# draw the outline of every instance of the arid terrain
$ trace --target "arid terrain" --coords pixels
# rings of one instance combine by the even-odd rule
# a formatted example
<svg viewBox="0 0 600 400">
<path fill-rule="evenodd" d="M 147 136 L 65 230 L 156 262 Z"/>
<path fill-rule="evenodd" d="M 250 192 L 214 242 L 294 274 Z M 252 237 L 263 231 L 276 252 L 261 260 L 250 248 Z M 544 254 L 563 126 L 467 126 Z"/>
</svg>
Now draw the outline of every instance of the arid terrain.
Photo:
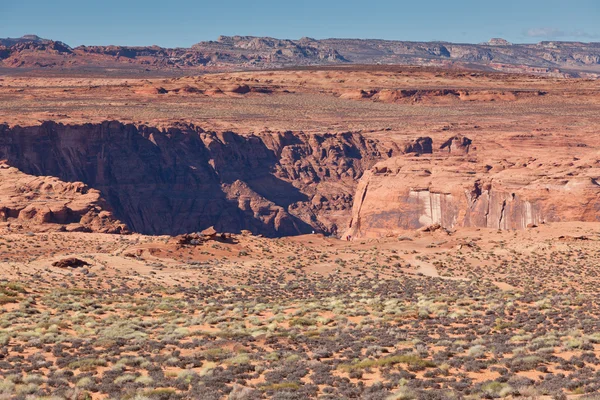
<svg viewBox="0 0 600 400">
<path fill-rule="evenodd" d="M 11 73 L 0 78 L 0 398 L 137 399 L 480 399 L 484 398 L 595 399 L 600 391 L 600 140 L 600 80 L 503 73 L 469 69 L 375 65 L 336 65 L 270 70 L 138 78 L 130 75 Z"/>
<path fill-rule="evenodd" d="M 196 73 L 267 69 L 317 65 L 367 64 L 428 66 L 519 73 L 530 73 L 546 76 L 563 77 L 598 78 L 600 74 L 600 42 L 589 42 L 542 41 L 537 43 L 513 44 L 501 38 L 493 38 L 486 42 L 475 44 L 440 41 L 425 42 L 367 39 L 315 39 L 306 37 L 296 40 L 249 36 L 220 36 L 215 40 L 198 42 L 189 48 L 165 48 L 157 46 L 83 46 L 72 47 L 60 41 L 42 38 L 36 35 L 26 35 L 19 38 L 0 38 L 0 68 L 7 73 L 18 73 L 25 71 L 43 76 L 64 74 L 117 76 L 126 74 L 131 76 L 184 75 L 192 71 Z"/>
</svg>

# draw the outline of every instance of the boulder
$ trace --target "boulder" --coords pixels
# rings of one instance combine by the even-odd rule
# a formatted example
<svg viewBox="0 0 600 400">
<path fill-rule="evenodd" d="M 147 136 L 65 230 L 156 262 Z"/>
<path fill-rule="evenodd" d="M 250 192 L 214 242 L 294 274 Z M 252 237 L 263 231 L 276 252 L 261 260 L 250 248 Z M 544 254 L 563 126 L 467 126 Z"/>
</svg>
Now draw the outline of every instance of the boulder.
<svg viewBox="0 0 600 400">
<path fill-rule="evenodd" d="M 69 258 L 68 258 L 57 261 L 53 263 L 52 262 L 52 266 L 60 268 L 79 268 L 92 265 L 87 262 L 83 260 L 73 257 Z"/>
</svg>

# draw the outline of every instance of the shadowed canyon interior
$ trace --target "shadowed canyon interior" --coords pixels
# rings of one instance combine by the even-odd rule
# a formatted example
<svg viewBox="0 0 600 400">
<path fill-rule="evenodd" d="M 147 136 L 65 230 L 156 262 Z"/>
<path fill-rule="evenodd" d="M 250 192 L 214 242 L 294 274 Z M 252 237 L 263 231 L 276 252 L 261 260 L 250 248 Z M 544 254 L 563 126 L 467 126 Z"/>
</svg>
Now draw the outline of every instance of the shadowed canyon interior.
<svg viewBox="0 0 600 400">
<path fill-rule="evenodd" d="M 70 229 L 113 232 L 133 231 L 148 234 L 175 234 L 199 231 L 211 226 L 223 232 L 250 231 L 272 237 L 293 235 L 317 231 L 335 235 L 382 236 L 436 224 L 449 229 L 463 226 L 514 229 L 555 221 L 597 221 L 600 211 L 597 158 L 592 151 L 588 157 L 560 162 L 485 157 L 486 162 L 478 155 L 477 142 L 458 134 L 436 144 L 429 136 L 400 142 L 367 138 L 360 133 L 310 134 L 289 132 L 242 135 L 231 132 L 207 132 L 193 125 L 182 125 L 165 130 L 116 122 L 96 124 L 68 125 L 48 122 L 27 128 L 0 126 L 0 157 L 24 174 L 57 177 L 51 181 L 29 181 L 26 194 L 22 179 L 13 184 L 3 168 L 4 183 L 23 196 L 22 201 L 4 202 L 0 218 L 26 220 L 37 218 L 43 223 L 74 224 Z M 50 205 L 43 199 L 58 192 L 69 194 Z"/>
<path fill-rule="evenodd" d="M 71 182 L 80 181 L 100 191 L 115 215 L 133 231 L 148 234 L 176 234 L 201 230 L 214 225 L 219 231 L 238 232 L 245 229 L 269 236 L 281 236 L 308 233 L 313 230 L 336 233 L 338 223 L 348 215 L 338 212 L 350 209 L 355 183 L 363 171 L 382 157 L 376 143 L 357 134 L 341 134 L 307 135 L 289 132 L 273 134 L 243 136 L 230 132 L 217 133 L 207 132 L 190 125 L 164 130 L 115 122 L 69 126 L 49 122 L 36 127 L 20 128 L 0 127 L 0 154 L 9 164 L 28 174 L 43 176 L 50 175 Z"/>
</svg>

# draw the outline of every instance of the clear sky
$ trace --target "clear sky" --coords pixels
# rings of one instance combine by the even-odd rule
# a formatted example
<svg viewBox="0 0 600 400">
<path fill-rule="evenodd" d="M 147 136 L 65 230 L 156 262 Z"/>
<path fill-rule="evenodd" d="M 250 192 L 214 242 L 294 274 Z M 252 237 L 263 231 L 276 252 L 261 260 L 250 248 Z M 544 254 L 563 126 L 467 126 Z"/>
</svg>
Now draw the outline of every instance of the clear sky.
<svg viewBox="0 0 600 400">
<path fill-rule="evenodd" d="M 304 36 L 316 38 L 374 38 L 421 41 L 439 40 L 475 43 L 485 41 L 493 37 L 501 37 L 513 42 L 536 42 L 544 40 L 600 41 L 600 0 L 415 0 L 411 1 L 395 0 L 212 0 L 0 0 L 0 37 L 19 37 L 25 34 L 36 34 L 43 37 L 63 41 L 72 46 L 83 44 L 159 45 L 166 47 L 186 47 L 203 40 L 214 40 L 220 35 L 247 35 L 297 39 Z"/>
</svg>

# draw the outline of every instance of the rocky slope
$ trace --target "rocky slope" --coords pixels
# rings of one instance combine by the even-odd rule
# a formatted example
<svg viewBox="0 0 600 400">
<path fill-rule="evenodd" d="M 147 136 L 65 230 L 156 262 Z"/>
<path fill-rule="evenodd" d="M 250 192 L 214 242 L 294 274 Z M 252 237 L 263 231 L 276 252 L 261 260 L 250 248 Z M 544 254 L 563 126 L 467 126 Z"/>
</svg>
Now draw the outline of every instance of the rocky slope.
<svg viewBox="0 0 600 400">
<path fill-rule="evenodd" d="M 512 44 L 500 39 L 493 39 L 489 42 L 477 44 L 460 44 L 444 42 L 413 42 L 384 40 L 336 39 L 319 40 L 308 38 L 293 40 L 245 36 L 221 36 L 215 41 L 200 42 L 189 48 L 163 48 L 156 46 L 137 47 L 123 46 L 81 46 L 72 48 L 63 43 L 29 35 L 18 39 L 0 39 L 0 66 L 31 68 L 47 67 L 60 68 L 114 68 L 160 70 L 196 69 L 211 70 L 274 68 L 292 66 L 353 63 L 358 64 L 397 64 L 412 65 L 457 66 L 502 71 L 534 73 L 558 76 L 596 76 L 600 71 L 600 44 L 575 42 L 542 42 L 535 44 Z"/>
<path fill-rule="evenodd" d="M 379 144 L 356 133 L 309 135 L 289 132 L 244 136 L 229 132 L 206 132 L 192 125 L 184 125 L 166 130 L 111 122 L 99 124 L 67 125 L 46 122 L 39 126 L 21 128 L 0 125 L 0 158 L 27 174 L 39 176 L 54 176 L 69 182 L 80 181 L 100 191 L 117 216 L 133 231 L 150 234 L 174 234 L 198 231 L 213 225 L 219 231 L 238 232 L 244 229 L 270 236 L 281 236 L 318 231 L 336 234 L 337 226 L 346 226 L 356 184 L 363 172 L 377 161 L 393 153 L 393 148 L 382 150 Z"/>
<path fill-rule="evenodd" d="M 0 225 L 13 232 L 26 231 L 32 232 L 41 231 L 98 232 L 103 233 L 128 233 L 128 227 L 115 217 L 106 201 L 102 197 L 99 191 L 91 188 L 81 182 L 65 182 L 53 177 L 37 177 L 25 174 L 17 169 L 2 162 L 0 166 Z"/>
<path fill-rule="evenodd" d="M 398 156 L 378 163 L 364 174 L 358 186 L 349 227 L 345 234 L 357 237 L 373 237 L 397 234 L 402 231 L 427 227 L 434 225 L 449 229 L 460 227 L 481 227 L 508 230 L 519 230 L 545 223 L 569 221 L 600 221 L 600 159 L 595 155 L 584 158 L 558 156 L 553 160 L 540 160 L 533 157 L 524 158 L 507 155 L 495 158 L 479 157 L 476 151 L 472 151 L 472 140 L 461 136 L 450 138 L 429 155 L 418 157 L 407 155 Z"/>
</svg>

